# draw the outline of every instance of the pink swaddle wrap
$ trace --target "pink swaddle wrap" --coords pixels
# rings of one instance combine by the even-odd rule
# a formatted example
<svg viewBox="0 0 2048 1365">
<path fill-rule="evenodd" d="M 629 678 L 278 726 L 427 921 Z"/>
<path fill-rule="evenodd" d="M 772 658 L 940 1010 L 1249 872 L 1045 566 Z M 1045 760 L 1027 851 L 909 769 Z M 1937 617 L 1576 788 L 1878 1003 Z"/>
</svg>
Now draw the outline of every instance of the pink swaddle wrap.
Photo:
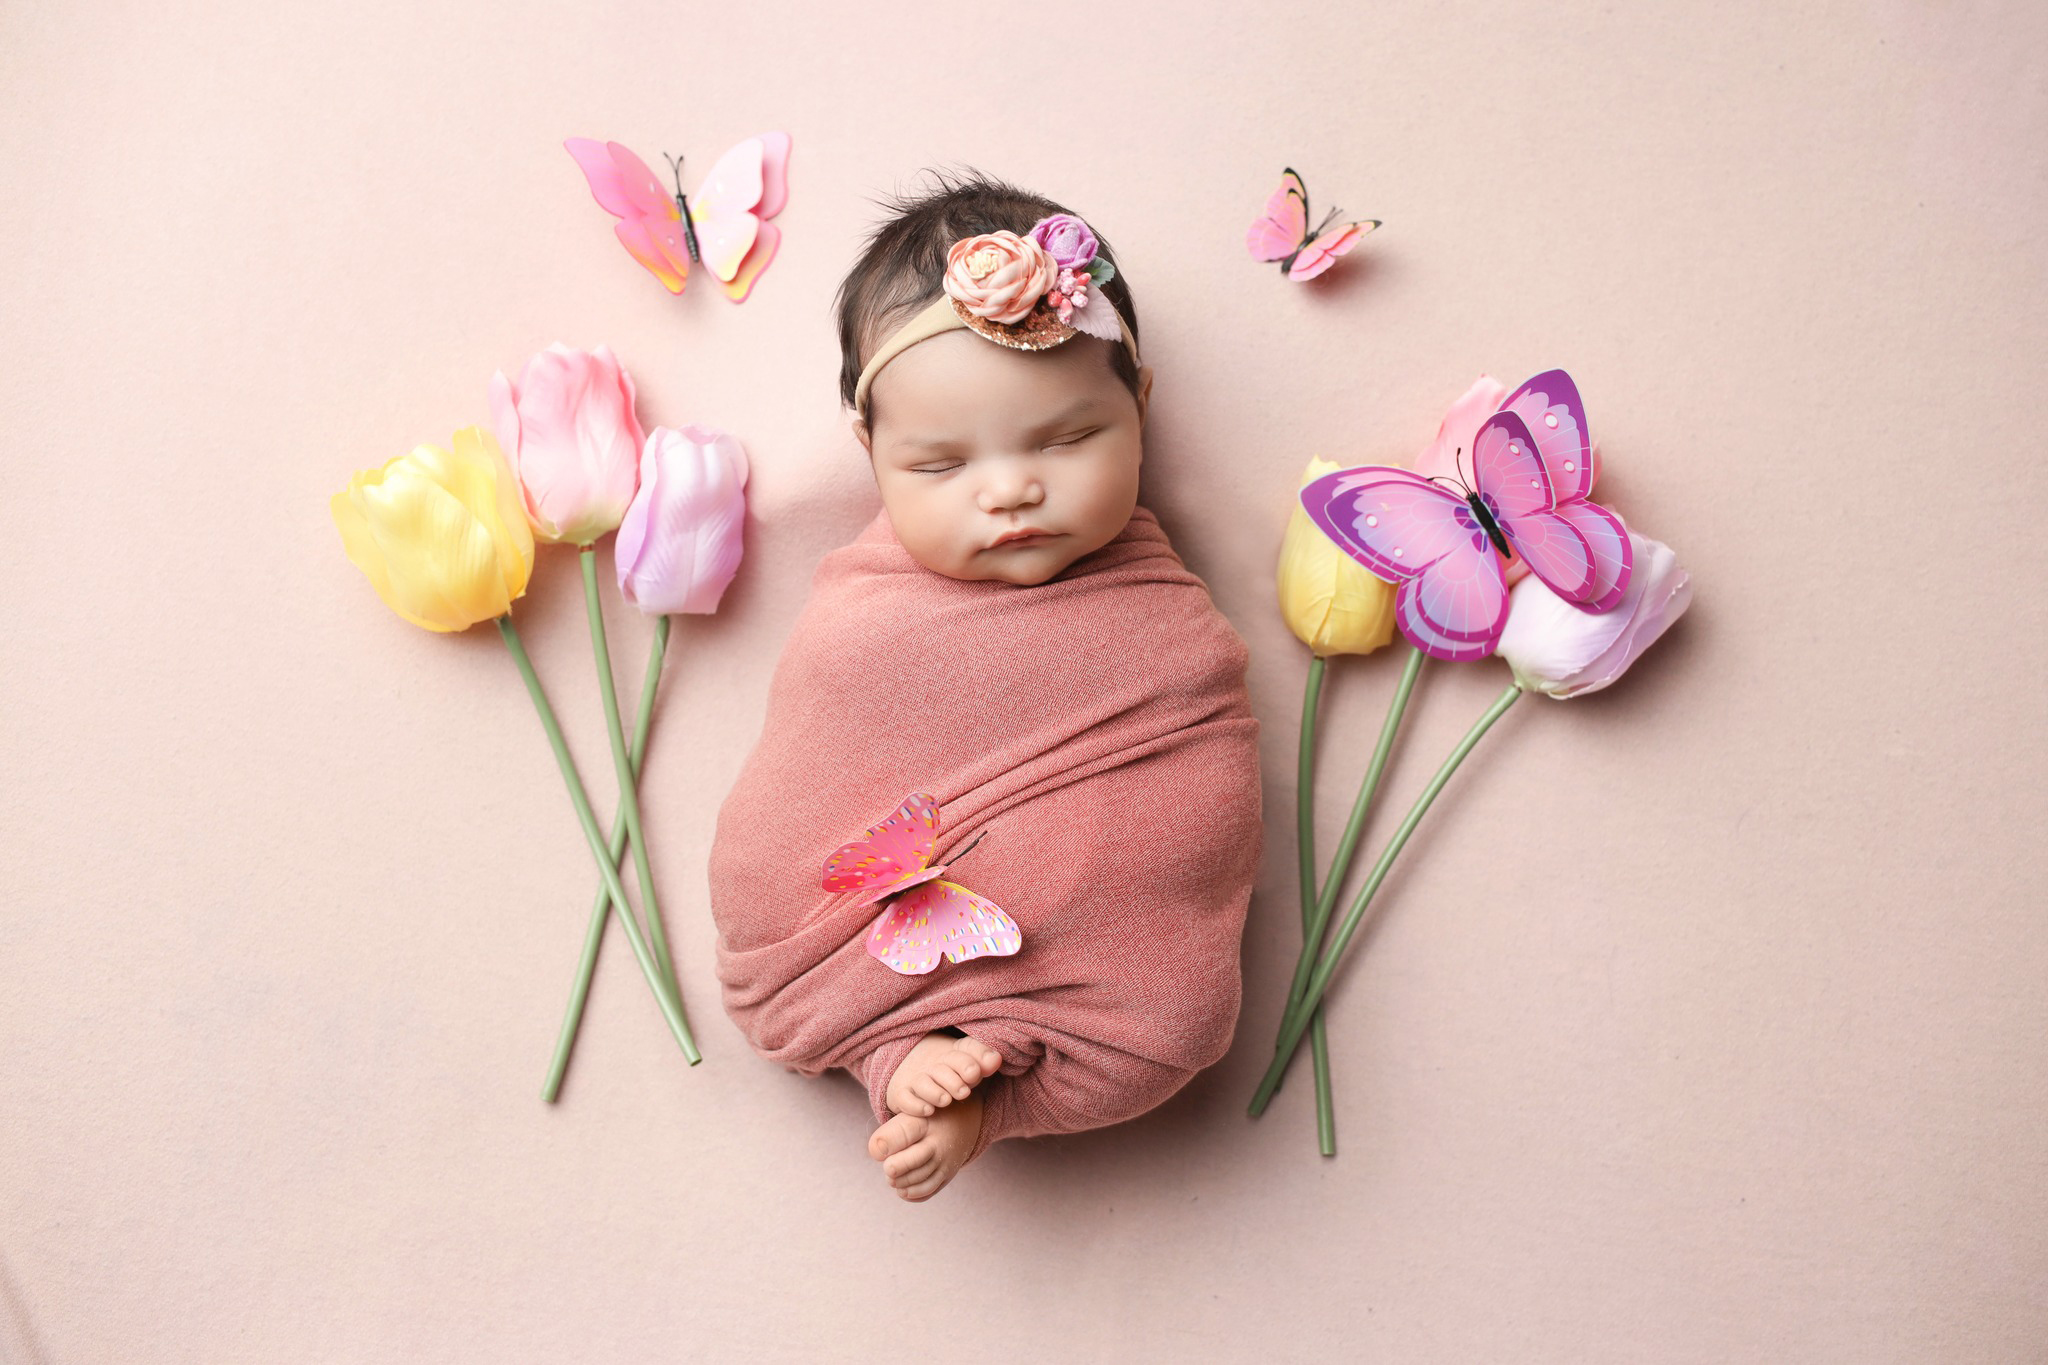
<svg viewBox="0 0 2048 1365">
<path fill-rule="evenodd" d="M 1142 506 L 1116 539 L 1037 587 L 956 580 L 922 567 L 899 543 L 884 511 L 851 543 L 825 556 L 772 679 L 763 733 L 720 811 L 708 868 L 725 1007 L 758 1052 L 808 1076 L 841 1066 L 865 1082 L 879 1123 L 891 1074 L 919 1038 L 951 1024 L 1001 1053 L 1002 1074 L 983 1083 L 984 1119 L 974 1157 L 1000 1138 L 1076 1131 L 1126 1120 L 1159 1104 L 1226 1051 L 1240 1007 L 1240 936 L 1263 845 L 1258 730 L 1245 687 L 1247 648 Z M 987 837 L 948 875 L 1007 910 L 1024 934 L 1016 956 L 942 963 L 927 975 L 900 976 L 869 955 L 863 942 L 878 907 L 819 887 L 825 857 L 892 813 L 911 791 L 931 792 L 941 807 L 936 860 L 945 861 L 984 830 Z"/>
</svg>

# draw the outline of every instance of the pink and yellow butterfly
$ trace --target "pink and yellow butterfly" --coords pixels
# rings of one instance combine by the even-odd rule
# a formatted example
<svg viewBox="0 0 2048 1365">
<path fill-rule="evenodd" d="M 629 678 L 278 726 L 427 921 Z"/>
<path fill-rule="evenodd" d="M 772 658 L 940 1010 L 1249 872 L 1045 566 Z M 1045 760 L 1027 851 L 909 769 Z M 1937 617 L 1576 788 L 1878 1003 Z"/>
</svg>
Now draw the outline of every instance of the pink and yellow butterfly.
<svg viewBox="0 0 2048 1365">
<path fill-rule="evenodd" d="M 786 170 L 791 140 L 786 133 L 769 132 L 742 141 L 720 157 L 690 203 L 682 192 L 679 159 L 669 158 L 676 189 L 671 197 L 642 159 L 620 143 L 570 137 L 564 144 L 581 168 L 599 205 L 618 219 L 614 231 L 627 250 L 674 295 L 684 292 L 691 262 L 704 262 L 733 302 L 742 302 L 776 253 L 781 233 L 769 220 L 781 211 L 787 198 Z"/>
<path fill-rule="evenodd" d="M 1264 214 L 1250 226 L 1246 242 L 1253 259 L 1263 262 L 1277 261 L 1285 278 L 1306 282 L 1330 268 L 1338 257 L 1348 253 L 1366 234 L 1381 225 L 1380 220 L 1359 220 L 1330 227 L 1339 210 L 1333 209 L 1313 230 L 1309 229 L 1309 199 L 1303 180 L 1291 167 L 1284 170 L 1280 187 L 1269 197 Z"/>
<path fill-rule="evenodd" d="M 1017 924 L 999 906 L 956 883 L 938 878 L 951 864 L 932 864 L 939 821 L 937 803 L 931 795 L 912 793 L 884 822 L 836 850 L 824 863 L 822 885 L 826 891 L 865 891 L 856 906 L 891 899 L 866 937 L 868 954 L 900 974 L 919 975 L 933 971 L 941 956 L 955 963 L 974 957 L 1015 955 L 1023 938 Z M 954 858 L 955 862 L 979 842 L 980 835 Z"/>
</svg>

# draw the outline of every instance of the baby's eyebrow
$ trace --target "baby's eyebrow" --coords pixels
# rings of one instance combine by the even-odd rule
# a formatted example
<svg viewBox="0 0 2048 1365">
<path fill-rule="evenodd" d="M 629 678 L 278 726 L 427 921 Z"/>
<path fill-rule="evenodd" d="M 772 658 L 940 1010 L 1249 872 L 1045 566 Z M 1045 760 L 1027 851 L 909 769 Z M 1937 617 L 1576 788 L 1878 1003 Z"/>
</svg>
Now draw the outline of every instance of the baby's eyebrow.
<svg viewBox="0 0 2048 1365">
<path fill-rule="evenodd" d="M 1090 409 L 1094 400 L 1091 396 L 1080 399 L 1049 419 L 1033 425 L 1032 434 L 1043 434 L 1071 424 Z M 909 435 L 899 438 L 898 443 L 904 446 L 944 450 L 957 449 L 966 443 L 958 439 L 938 436 Z"/>
<path fill-rule="evenodd" d="M 1038 432 L 1046 432 L 1071 423 L 1085 413 L 1093 406 L 1094 398 L 1090 395 L 1082 398 L 1048 420 L 1040 424 L 1034 429 Z"/>
</svg>

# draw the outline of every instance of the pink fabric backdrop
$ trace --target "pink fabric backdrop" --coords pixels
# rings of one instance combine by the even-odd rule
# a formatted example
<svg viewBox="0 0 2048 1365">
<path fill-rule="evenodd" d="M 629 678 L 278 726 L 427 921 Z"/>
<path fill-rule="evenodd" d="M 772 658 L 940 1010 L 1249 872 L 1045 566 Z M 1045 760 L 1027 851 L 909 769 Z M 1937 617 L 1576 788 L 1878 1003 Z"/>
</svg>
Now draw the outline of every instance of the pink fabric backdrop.
<svg viewBox="0 0 2048 1365">
<path fill-rule="evenodd" d="M 2048 1329 L 2048 921 L 2040 914 L 2045 616 L 2031 577 L 2045 506 L 2041 451 L 2047 15 L 2038 4 L 1424 5 L 835 6 L 78 4 L 0 7 L 0 481 L 6 634 L 0 673 L 0 1359 L 34 1361 L 873 1360 L 971 1332 L 976 1359 L 2033 1360 Z M 714 811 L 757 730 L 767 676 L 817 559 L 873 516 L 872 488 L 836 405 L 829 295 L 882 193 L 934 162 L 973 163 L 1053 194 L 1100 223 L 1129 267 L 1158 381 L 1145 497 L 1248 642 L 1266 763 L 1269 855 L 1247 933 L 1240 1042 L 1224 1063 L 1129 1128 L 999 1148 L 930 1206 L 900 1205 L 863 1153 L 865 1098 L 758 1062 L 718 1010 L 701 876 Z M 1692 616 L 1612 693 L 1511 712 L 1417 838 L 1332 1005 L 1342 1157 L 1315 1156 L 1306 1084 L 1246 1121 L 1296 941 L 1291 750 L 1304 658 L 1271 607 L 1274 552 L 1303 460 L 1406 458 L 1479 369 L 1510 380 L 1560 362 L 1583 384 L 1616 506 L 1679 549 L 1699 588 Z M 486 377 L 551 341 L 612 345 L 634 370 L 648 422 L 712 421 L 745 439 L 755 472 L 751 554 L 719 618 L 679 626 L 644 798 L 704 1067 L 684 1069 L 625 952 L 608 951 L 561 1107 L 537 1099 L 593 878 L 523 692 L 492 634 L 437 639 L 390 616 L 343 558 L 325 504 L 350 471 L 484 417 Z M 576 133 L 709 158 L 766 126 L 795 137 L 784 253 L 743 308 L 701 288 L 672 300 L 623 255 L 559 141 Z M 1319 197 L 1389 224 L 1319 289 L 1288 286 L 1242 257 L 1243 226 L 1286 162 Z M 547 553 L 521 618 L 602 804 L 611 800 L 573 563 Z M 1333 669 L 1321 824 L 1330 848 L 1395 669 L 1391 657 Z M 1502 680 L 1494 666 L 1427 676 L 1389 790 L 1410 794 Z M 1545 797 L 1596 809 L 1604 835 L 1590 860 L 1541 821 Z M 646 626 L 619 616 L 620 675 L 637 679 Z M 968 1283 L 915 1289 L 929 1266 L 977 1267 Z"/>
</svg>

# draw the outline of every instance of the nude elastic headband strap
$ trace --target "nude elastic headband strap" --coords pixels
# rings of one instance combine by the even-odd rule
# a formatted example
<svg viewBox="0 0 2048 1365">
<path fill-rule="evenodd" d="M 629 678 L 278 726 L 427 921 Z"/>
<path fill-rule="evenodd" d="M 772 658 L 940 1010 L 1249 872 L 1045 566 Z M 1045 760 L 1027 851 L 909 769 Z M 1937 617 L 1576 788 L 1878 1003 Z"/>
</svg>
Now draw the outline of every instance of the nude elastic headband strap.
<svg viewBox="0 0 2048 1365">
<path fill-rule="evenodd" d="M 864 420 L 867 415 L 867 398 L 874 378 L 881 368 L 908 347 L 955 328 L 974 330 L 956 308 L 950 295 L 942 294 L 887 339 L 868 360 L 857 381 L 853 406 Z M 1138 349 L 1130 327 L 1119 311 L 1118 318 L 1121 341 L 1135 365 L 1140 363 Z"/>
</svg>

